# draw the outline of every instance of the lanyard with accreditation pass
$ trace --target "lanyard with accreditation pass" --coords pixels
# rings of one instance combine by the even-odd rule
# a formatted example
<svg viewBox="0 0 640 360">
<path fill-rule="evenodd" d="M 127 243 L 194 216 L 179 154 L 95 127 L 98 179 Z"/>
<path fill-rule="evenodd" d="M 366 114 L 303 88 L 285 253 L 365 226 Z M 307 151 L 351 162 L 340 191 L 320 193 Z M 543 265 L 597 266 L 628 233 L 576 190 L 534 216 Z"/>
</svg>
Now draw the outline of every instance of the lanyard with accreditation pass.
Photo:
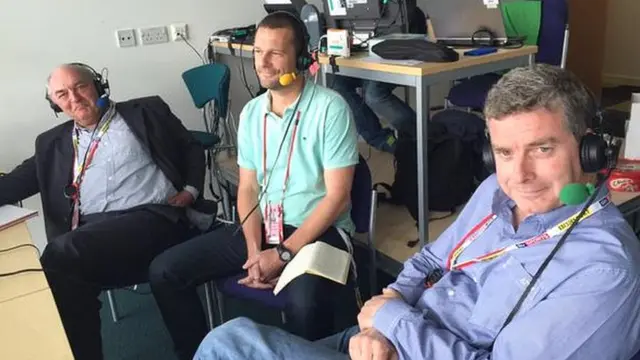
<svg viewBox="0 0 640 360">
<path fill-rule="evenodd" d="M 285 172 L 282 191 L 282 196 L 280 202 L 272 204 L 268 199 L 265 209 L 265 232 L 267 244 L 274 245 L 280 244 L 284 241 L 283 202 L 288 181 L 290 174 L 290 168 L 293 151 L 300 118 L 300 111 L 297 111 L 289 147 L 289 152 Z M 263 191 L 266 192 L 267 180 L 267 136 L 267 115 L 265 113 L 263 123 Z M 275 161 L 272 170 L 273 171 L 277 165 Z M 283 135 L 286 137 L 286 133 Z"/>
<path fill-rule="evenodd" d="M 499 257 L 507 253 L 520 248 L 530 247 L 550 238 L 561 235 L 576 221 L 579 211 L 577 213 L 544 232 L 544 233 L 520 242 L 499 248 L 483 255 L 467 260 L 460 262 L 457 261 L 464 250 L 484 232 L 493 222 L 498 217 L 494 214 L 488 215 L 470 230 L 460 241 L 451 252 L 447 260 L 446 267 L 447 270 L 459 270 L 477 263 L 491 260 Z M 588 208 L 583 217 L 579 219 L 580 222 L 606 207 L 610 202 L 609 195 L 594 203 Z"/>
<path fill-rule="evenodd" d="M 84 156 L 84 159 L 80 163 L 79 154 L 79 129 L 74 129 L 72 136 L 72 141 L 74 153 L 73 182 L 65 187 L 64 192 L 65 196 L 73 201 L 71 228 L 73 230 L 79 225 L 80 199 L 80 187 L 83 181 L 86 171 L 93 159 L 101 139 L 108 130 L 111 123 L 116 113 L 115 107 L 112 103 L 105 115 L 105 121 L 96 128 Z"/>
</svg>

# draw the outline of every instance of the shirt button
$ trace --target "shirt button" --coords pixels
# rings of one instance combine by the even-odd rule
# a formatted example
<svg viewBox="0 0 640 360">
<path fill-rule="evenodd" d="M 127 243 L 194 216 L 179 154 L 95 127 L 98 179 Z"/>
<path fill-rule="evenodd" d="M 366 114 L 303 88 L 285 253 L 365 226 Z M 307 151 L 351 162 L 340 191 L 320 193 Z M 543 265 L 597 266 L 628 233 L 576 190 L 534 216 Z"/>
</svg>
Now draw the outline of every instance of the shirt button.
<svg viewBox="0 0 640 360">
<path fill-rule="evenodd" d="M 109 175 L 108 180 L 111 181 L 113 177 L 111 175 L 110 177 Z"/>
<path fill-rule="evenodd" d="M 453 297 L 455 295 L 455 291 L 453 289 L 449 289 L 447 293 L 449 297 Z"/>
<path fill-rule="evenodd" d="M 108 158 L 107 161 L 110 162 L 113 160 L 110 158 Z"/>
</svg>

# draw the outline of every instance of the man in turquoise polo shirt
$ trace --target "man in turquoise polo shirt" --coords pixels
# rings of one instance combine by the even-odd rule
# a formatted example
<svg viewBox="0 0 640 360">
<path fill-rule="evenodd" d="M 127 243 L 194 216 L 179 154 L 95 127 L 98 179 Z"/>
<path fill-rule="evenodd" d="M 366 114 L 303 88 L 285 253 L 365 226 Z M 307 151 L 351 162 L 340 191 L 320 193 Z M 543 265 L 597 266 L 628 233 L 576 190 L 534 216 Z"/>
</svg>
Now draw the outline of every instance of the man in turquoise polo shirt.
<svg viewBox="0 0 640 360">
<path fill-rule="evenodd" d="M 156 258 L 149 269 L 151 285 L 163 317 L 171 335 L 179 358 L 191 359 L 208 330 L 204 311 L 196 290 L 197 286 L 208 281 L 247 271 L 239 283 L 258 289 L 272 289 L 284 267 L 302 247 L 315 241 L 321 241 L 344 250 L 351 249 L 347 234 L 355 229 L 350 217 L 350 195 L 355 166 L 358 162 L 357 135 L 349 107 L 339 94 L 305 80 L 302 74 L 310 64 L 304 25 L 288 13 L 272 13 L 259 24 L 254 43 L 254 61 L 260 84 L 269 91 L 248 102 L 241 113 L 238 132 L 238 163 L 240 171 L 237 199 L 238 214 L 243 227 L 229 226 L 198 237 L 173 248 Z M 322 338 L 333 332 L 334 306 L 349 306 L 339 294 L 354 294 L 341 285 L 318 276 L 302 275 L 287 285 L 288 305 L 285 309 L 290 332 L 311 340 Z"/>
</svg>

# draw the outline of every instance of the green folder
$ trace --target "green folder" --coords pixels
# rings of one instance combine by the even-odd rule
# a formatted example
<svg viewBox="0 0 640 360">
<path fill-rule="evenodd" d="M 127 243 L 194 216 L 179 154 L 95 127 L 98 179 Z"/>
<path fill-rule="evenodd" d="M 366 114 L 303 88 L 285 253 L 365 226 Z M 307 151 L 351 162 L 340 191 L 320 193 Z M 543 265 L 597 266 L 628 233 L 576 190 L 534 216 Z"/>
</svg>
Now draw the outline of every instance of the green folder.
<svg viewBox="0 0 640 360">
<path fill-rule="evenodd" d="M 504 0 L 500 4 L 502 12 L 507 37 L 526 37 L 524 41 L 524 45 L 537 45 L 541 21 L 541 0 L 516 0 L 512 1 Z"/>
</svg>

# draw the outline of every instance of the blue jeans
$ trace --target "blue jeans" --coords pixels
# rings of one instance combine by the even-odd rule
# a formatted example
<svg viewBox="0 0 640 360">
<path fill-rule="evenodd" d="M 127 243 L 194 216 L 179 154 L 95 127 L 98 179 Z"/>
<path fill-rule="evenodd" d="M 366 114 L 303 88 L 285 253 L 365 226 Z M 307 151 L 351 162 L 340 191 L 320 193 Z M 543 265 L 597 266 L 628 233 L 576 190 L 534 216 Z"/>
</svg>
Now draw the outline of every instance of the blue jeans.
<svg viewBox="0 0 640 360">
<path fill-rule="evenodd" d="M 335 335 L 313 342 L 304 339 L 291 334 L 279 328 L 258 324 L 246 318 L 241 317 L 232 320 L 212 330 L 201 343 L 195 355 L 193 360 L 207 360 L 222 359 L 227 360 L 254 359 L 258 360 L 283 359 L 334 360 L 349 360 L 348 349 L 349 339 L 359 332 L 359 328 L 355 326 Z"/>
<path fill-rule="evenodd" d="M 394 150 L 393 131 L 381 127 L 378 115 L 388 121 L 392 127 L 404 136 L 415 138 L 416 134 L 416 115 L 413 109 L 405 102 L 401 100 L 392 93 L 396 85 L 386 83 L 327 74 L 327 84 L 343 96 L 351 108 L 358 133 L 362 136 L 367 143 L 378 149 L 391 152 Z M 355 90 L 361 86 L 363 97 L 359 96 Z"/>
</svg>

